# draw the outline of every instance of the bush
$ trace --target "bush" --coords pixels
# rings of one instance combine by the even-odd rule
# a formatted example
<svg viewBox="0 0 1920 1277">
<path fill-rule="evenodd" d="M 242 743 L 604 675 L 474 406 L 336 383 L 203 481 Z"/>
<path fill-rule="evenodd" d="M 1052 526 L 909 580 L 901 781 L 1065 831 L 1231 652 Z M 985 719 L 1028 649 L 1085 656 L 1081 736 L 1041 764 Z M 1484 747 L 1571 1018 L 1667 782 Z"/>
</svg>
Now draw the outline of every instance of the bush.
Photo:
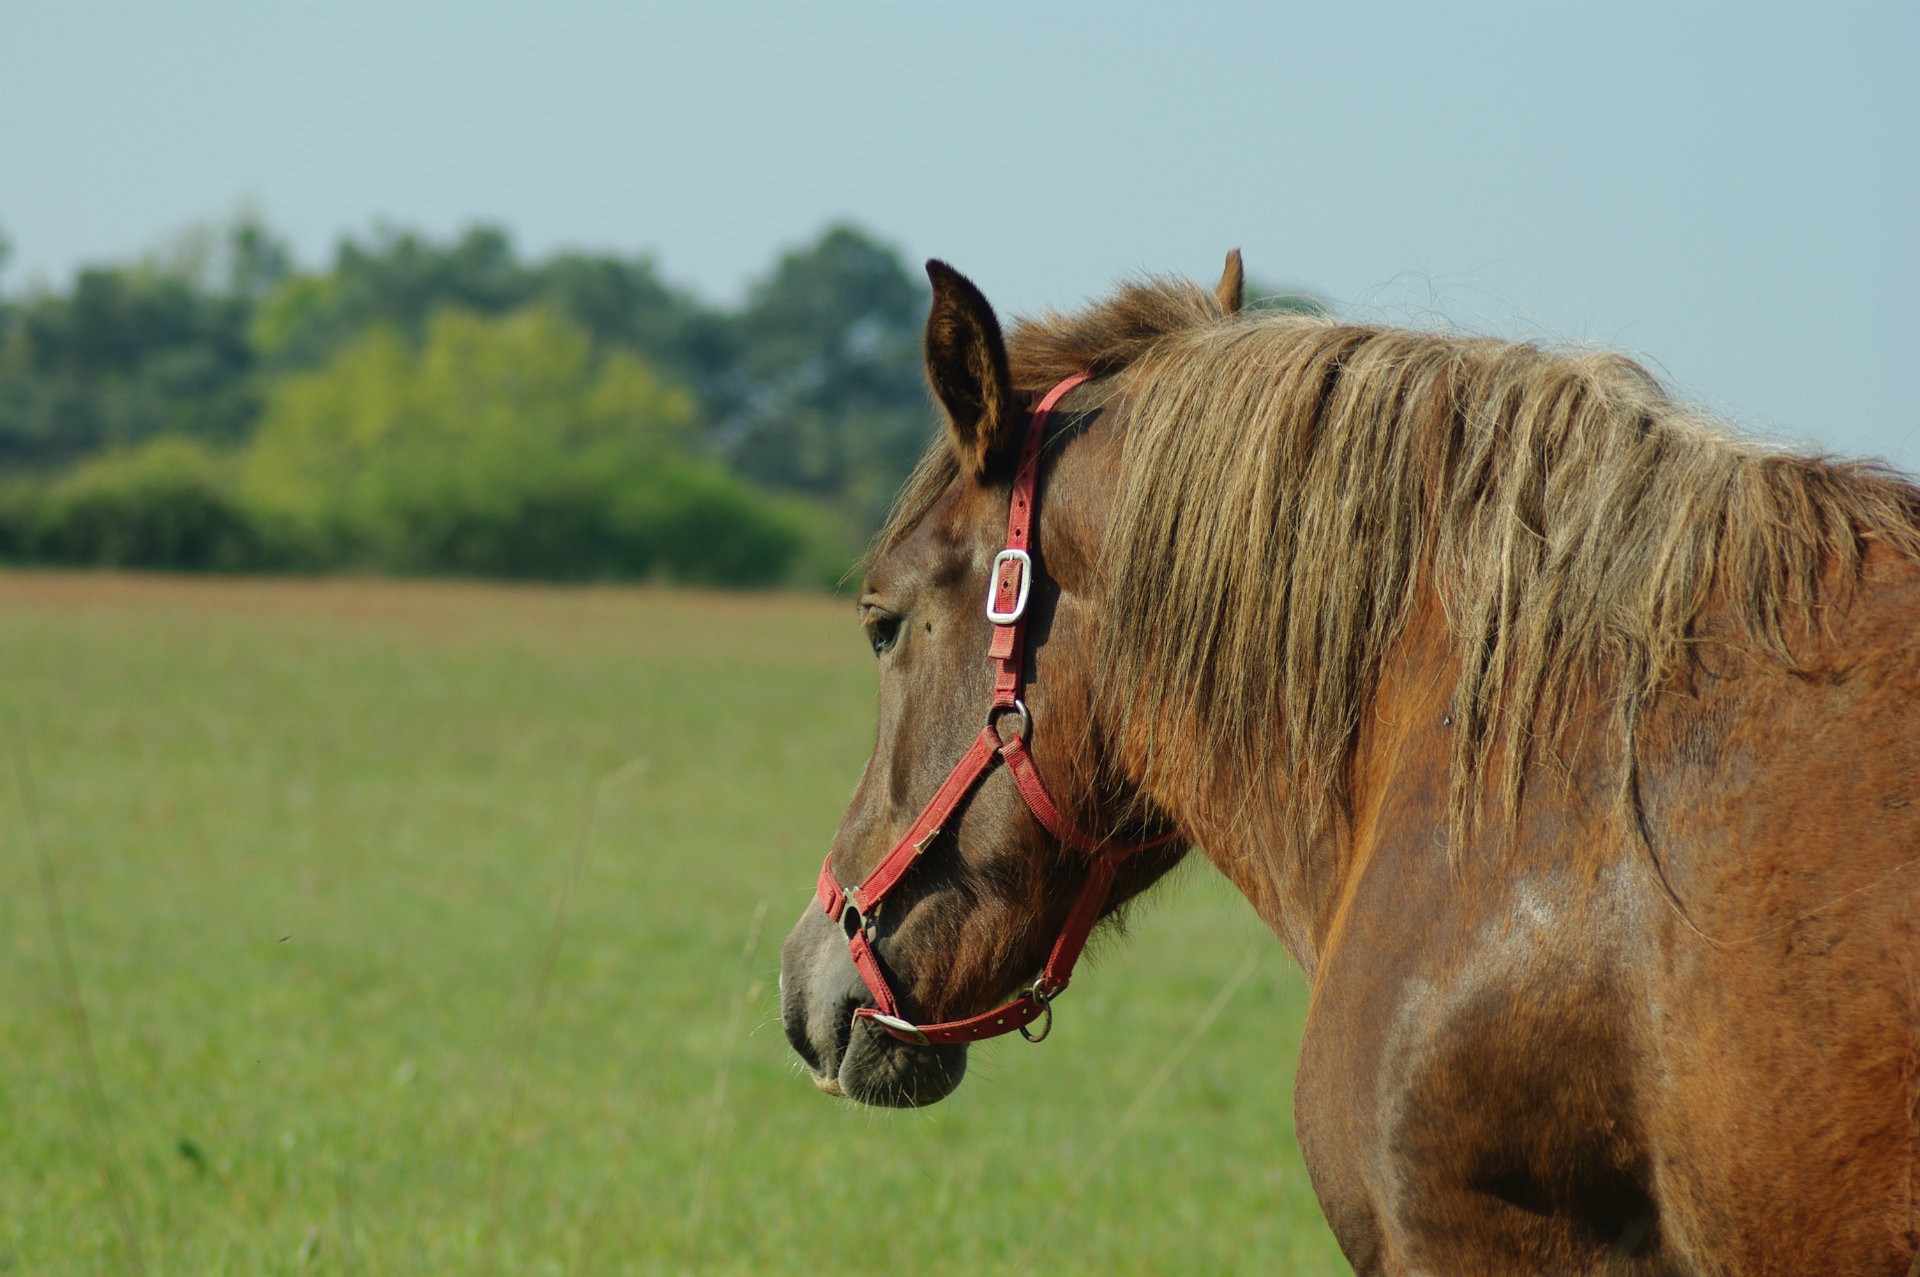
<svg viewBox="0 0 1920 1277">
<path fill-rule="evenodd" d="M 825 577 L 819 563 L 844 557 L 824 518 L 761 493 L 711 463 L 663 457 L 641 466 L 631 456 L 574 458 L 567 463 L 500 476 L 479 495 L 423 475 L 421 483 L 389 487 L 372 523 L 348 523 L 326 536 L 242 500 L 223 459 L 190 440 L 166 437 L 137 450 L 103 457 L 41 486 L 24 480 L 0 484 L 0 560 L 167 570 L 246 570 L 375 567 L 390 571 L 556 580 L 656 580 L 734 587 L 766 586 Z"/>
<path fill-rule="evenodd" d="M 795 516 L 718 468 L 682 461 L 654 468 L 618 495 L 612 507 L 615 541 L 651 554 L 650 575 L 679 582 L 740 586 L 764 586 L 786 581 L 806 547 L 809 531 Z"/>
<path fill-rule="evenodd" d="M 236 570 L 266 566 L 270 557 L 256 524 L 238 498 L 223 460 L 197 441 L 164 436 L 130 451 L 108 454 L 80 466 L 39 490 L 15 489 L 3 505 L 14 557 L 50 562 L 161 569 Z"/>
<path fill-rule="evenodd" d="M 40 502 L 40 488 L 29 480 L 13 479 L 0 482 L 0 562 L 17 562 L 31 558 L 33 527 L 36 521 Z"/>
<path fill-rule="evenodd" d="M 649 579 L 731 586 L 766 586 L 788 580 L 813 531 L 799 518 L 715 467 L 677 457 L 643 466 L 581 463 L 535 471 L 495 484 L 483 501 L 461 500 L 429 486 L 398 493 L 385 513 L 380 541 L 382 566 L 395 570 L 566 580 Z"/>
</svg>

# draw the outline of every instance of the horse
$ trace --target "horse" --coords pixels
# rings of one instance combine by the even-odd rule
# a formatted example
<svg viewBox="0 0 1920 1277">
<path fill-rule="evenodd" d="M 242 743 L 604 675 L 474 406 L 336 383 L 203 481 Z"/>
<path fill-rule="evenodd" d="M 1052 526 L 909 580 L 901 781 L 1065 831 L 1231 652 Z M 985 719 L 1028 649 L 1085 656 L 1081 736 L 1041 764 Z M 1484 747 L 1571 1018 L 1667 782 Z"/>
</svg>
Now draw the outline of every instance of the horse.
<svg viewBox="0 0 1920 1277">
<path fill-rule="evenodd" d="M 1358 1274 L 1904 1274 L 1920 1268 L 1920 603 L 1920 489 L 1885 465 L 1810 457 L 1744 439 L 1679 403 L 1626 356 L 1247 308 L 1237 251 L 1216 288 L 1148 277 L 1078 312 L 1018 321 L 1006 336 L 982 292 L 951 267 L 932 261 L 925 371 L 945 423 L 864 562 L 857 618 L 878 666 L 878 736 L 806 909 L 782 948 L 781 1006 L 787 1036 L 822 1091 L 872 1105 L 927 1105 L 960 1084 L 969 1042 L 1010 1029 L 1042 1037 L 1085 936 L 1195 851 L 1233 883 L 1306 973 L 1311 991 L 1294 1093 L 1298 1142 L 1328 1224 Z"/>
</svg>

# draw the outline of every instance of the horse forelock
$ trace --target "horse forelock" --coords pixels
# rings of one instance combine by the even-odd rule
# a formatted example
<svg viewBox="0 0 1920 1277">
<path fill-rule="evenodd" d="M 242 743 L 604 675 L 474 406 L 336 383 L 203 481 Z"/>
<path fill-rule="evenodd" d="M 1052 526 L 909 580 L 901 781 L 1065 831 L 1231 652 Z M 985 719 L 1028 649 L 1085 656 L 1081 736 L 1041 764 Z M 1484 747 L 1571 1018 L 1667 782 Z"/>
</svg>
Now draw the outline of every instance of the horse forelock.
<svg viewBox="0 0 1920 1277">
<path fill-rule="evenodd" d="M 1184 281 L 1146 280 L 1080 313 L 1017 321 L 1007 341 L 1014 384 L 1029 396 L 1080 370 L 1103 378 L 1088 389 L 1124 406 L 1124 471 L 1102 550 L 1101 684 L 1112 692 L 1116 735 L 1147 743 L 1149 773 L 1201 767 L 1211 788 L 1248 794 L 1284 778 L 1284 803 L 1301 838 L 1344 809 L 1349 771 L 1370 694 L 1423 589 L 1436 594 L 1454 641 L 1452 808 L 1455 839 L 1472 826 L 1491 760 L 1504 815 L 1512 817 L 1537 742 L 1554 738 L 1581 696 L 1600 696 L 1622 733 L 1623 787 L 1632 782 L 1632 725 L 1684 663 L 1693 626 L 1712 601 L 1755 649 L 1788 664 L 1817 607 L 1852 582 L 1871 539 L 1920 559 L 1920 489 L 1876 463 L 1825 461 L 1743 438 L 1670 398 L 1648 371 L 1618 353 L 1370 326 L 1286 313 L 1228 315 L 1214 297 Z M 959 475 L 947 446 L 937 442 L 902 491 L 874 553 L 896 545 Z"/>
</svg>

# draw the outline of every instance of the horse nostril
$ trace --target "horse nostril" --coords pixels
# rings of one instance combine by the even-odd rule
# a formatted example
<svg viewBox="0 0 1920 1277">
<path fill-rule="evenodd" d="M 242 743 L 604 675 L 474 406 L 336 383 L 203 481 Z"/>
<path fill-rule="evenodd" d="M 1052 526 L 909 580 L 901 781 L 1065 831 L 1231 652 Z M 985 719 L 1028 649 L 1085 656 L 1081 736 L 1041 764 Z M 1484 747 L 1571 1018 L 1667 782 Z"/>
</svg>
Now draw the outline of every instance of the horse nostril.
<svg viewBox="0 0 1920 1277">
<path fill-rule="evenodd" d="M 837 1072 L 839 1064 L 844 1060 L 849 1049 L 856 1020 L 855 1015 L 860 1003 L 857 999 L 849 998 L 842 1002 L 832 1021 L 834 1069 L 827 1072 Z"/>
<path fill-rule="evenodd" d="M 822 1061 L 811 1040 L 804 1008 L 798 999 L 790 1000 L 785 997 L 783 988 L 782 1007 L 782 1026 L 788 1043 L 813 1073 L 817 1075 L 823 1072 Z"/>
</svg>

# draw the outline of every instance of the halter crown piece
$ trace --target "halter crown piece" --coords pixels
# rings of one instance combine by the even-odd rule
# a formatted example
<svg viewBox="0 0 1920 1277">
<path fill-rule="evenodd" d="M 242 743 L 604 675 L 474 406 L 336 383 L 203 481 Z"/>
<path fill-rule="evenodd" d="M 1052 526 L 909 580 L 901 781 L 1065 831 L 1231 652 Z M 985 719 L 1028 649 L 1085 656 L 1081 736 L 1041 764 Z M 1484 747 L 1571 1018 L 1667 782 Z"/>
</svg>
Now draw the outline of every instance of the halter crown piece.
<svg viewBox="0 0 1920 1277">
<path fill-rule="evenodd" d="M 1037 504 L 1038 460 L 1050 415 L 1066 394 L 1089 378 L 1084 372 L 1061 381 L 1042 398 L 1031 416 L 1012 490 L 1005 546 L 994 558 L 985 609 L 994 629 L 987 656 L 996 664 L 994 694 L 983 730 L 892 849 L 857 886 L 843 887 L 833 873 L 831 852 L 823 864 L 815 892 L 825 912 L 846 928 L 851 958 L 876 1005 L 855 1010 L 855 1019 L 869 1019 L 899 1040 L 920 1045 L 971 1042 L 1018 1030 L 1031 1041 L 1043 1040 L 1051 1026 L 1051 1000 L 1067 987 L 1073 967 L 1101 913 L 1120 863 L 1133 854 L 1172 842 L 1174 833 L 1138 843 L 1087 834 L 1062 814 L 1044 785 L 1027 742 L 1034 720 L 1022 699 L 1025 650 L 1024 617 L 1033 571 L 1029 548 Z M 1032 814 L 1059 842 L 1091 857 L 1093 862 L 1040 975 L 1006 1004 L 967 1018 L 920 1026 L 903 1018 L 873 948 L 883 901 L 941 832 L 961 802 L 998 763 L 1004 763 Z M 1018 717 L 1018 731 L 1003 742 L 998 728 L 1002 716 Z M 1029 1032 L 1028 1025 L 1045 1017 L 1039 1033 Z"/>
</svg>

